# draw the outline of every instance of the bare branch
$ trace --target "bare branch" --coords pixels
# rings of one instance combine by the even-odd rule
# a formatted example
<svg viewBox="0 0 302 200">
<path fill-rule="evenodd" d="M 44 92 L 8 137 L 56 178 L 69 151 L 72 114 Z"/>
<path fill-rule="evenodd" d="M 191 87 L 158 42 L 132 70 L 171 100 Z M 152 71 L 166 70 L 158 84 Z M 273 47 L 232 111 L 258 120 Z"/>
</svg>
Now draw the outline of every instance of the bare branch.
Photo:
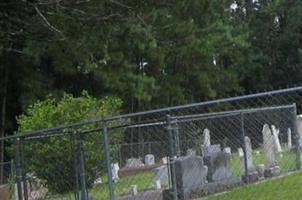
<svg viewBox="0 0 302 200">
<path fill-rule="evenodd" d="M 123 4 L 120 2 L 114 0 L 110 0 L 110 2 L 115 4 L 124 8 L 131 9 L 133 8 L 127 5 Z"/>
<path fill-rule="evenodd" d="M 47 19 L 38 8 L 39 7 L 35 6 L 34 7 L 37 13 L 48 27 L 53 31 L 60 34 L 63 38 L 65 38 L 64 34 L 59 30 L 52 25 L 50 23 Z"/>
</svg>

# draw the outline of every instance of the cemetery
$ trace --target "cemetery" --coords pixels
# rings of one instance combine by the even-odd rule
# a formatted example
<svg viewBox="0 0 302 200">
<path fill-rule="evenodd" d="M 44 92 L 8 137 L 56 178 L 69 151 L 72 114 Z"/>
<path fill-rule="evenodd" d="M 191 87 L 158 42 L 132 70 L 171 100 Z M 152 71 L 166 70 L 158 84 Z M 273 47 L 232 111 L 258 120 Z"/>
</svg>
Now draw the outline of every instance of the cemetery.
<svg viewBox="0 0 302 200">
<path fill-rule="evenodd" d="M 152 154 L 146 154 L 143 159 L 139 158 L 128 158 L 123 167 L 120 168 L 117 163 L 112 164 L 112 175 L 115 186 L 115 194 L 118 199 L 152 199 L 167 200 L 174 199 L 171 189 L 176 189 L 177 199 L 194 199 L 232 190 L 250 184 L 266 181 L 273 180 L 279 177 L 285 177 L 296 170 L 296 159 L 295 144 L 292 143 L 293 139 L 291 127 L 283 128 L 283 133 L 280 133 L 280 129 L 274 124 L 263 124 L 256 142 L 252 140 L 249 136 L 244 136 L 242 143 L 238 143 L 239 148 L 235 149 L 227 146 L 222 147 L 222 144 L 213 144 L 212 140 L 217 141 L 217 139 L 213 138 L 214 132 L 209 128 L 205 128 L 201 133 L 202 139 L 198 149 L 188 148 L 182 151 L 172 159 L 167 151 L 167 157 L 159 158 Z M 91 190 L 91 194 L 98 199 L 103 197 L 106 189 L 105 184 Z M 171 186 L 175 182 L 175 188 Z M 302 126 L 299 122 L 298 128 Z M 215 199 L 213 196 L 209 199 Z M 181 130 L 178 134 L 181 135 Z M 104 177 L 104 183 L 106 182 Z"/>
<path fill-rule="evenodd" d="M 94 130 L 103 131 L 104 148 L 100 148 L 97 138 L 102 136 L 92 133 L 85 135 L 71 135 L 75 159 L 75 163 L 71 163 L 69 169 L 74 169 L 77 183 L 69 173 L 63 174 L 58 167 L 54 174 L 54 180 L 47 176 L 43 177 L 30 168 L 25 168 L 27 174 L 21 173 L 21 178 L 10 186 L 9 195 L 17 197 L 22 195 L 31 200 L 46 198 L 56 200 L 62 199 L 87 200 L 99 199 L 138 200 L 148 199 L 156 200 L 223 199 L 232 198 L 232 195 L 242 195 L 239 191 L 247 191 L 261 187 L 270 187 L 274 183 L 290 181 L 300 175 L 301 165 L 301 155 L 302 117 L 293 112 L 296 108 L 295 104 L 286 104 L 277 106 L 266 106 L 210 112 L 203 112 L 186 115 L 166 115 L 166 118 L 155 118 L 155 120 L 139 124 L 127 124 L 109 129 L 103 128 Z M 142 133 L 144 138 L 152 138 L 134 147 L 131 143 L 117 145 L 108 141 L 110 131 L 117 136 L 121 134 Z M 52 187 L 50 180 L 56 183 L 62 183 L 63 188 Z M 52 135 L 44 140 L 48 142 L 58 142 Z M 66 162 L 62 159 L 51 158 L 59 165 Z M 30 139 L 25 144 L 37 143 L 36 138 Z M 22 167 L 22 163 L 17 160 L 16 167 Z M 20 173 L 20 168 L 16 168 L 16 174 Z M 96 151 L 100 159 L 95 156 Z M 27 164 L 31 161 L 28 157 Z"/>
</svg>

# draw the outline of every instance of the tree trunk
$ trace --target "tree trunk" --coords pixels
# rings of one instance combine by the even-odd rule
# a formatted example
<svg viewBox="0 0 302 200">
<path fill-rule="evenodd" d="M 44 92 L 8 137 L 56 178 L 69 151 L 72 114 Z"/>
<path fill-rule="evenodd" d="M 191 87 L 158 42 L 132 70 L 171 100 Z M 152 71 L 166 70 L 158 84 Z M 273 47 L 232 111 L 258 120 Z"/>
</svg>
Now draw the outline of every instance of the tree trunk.
<svg viewBox="0 0 302 200">
<path fill-rule="evenodd" d="M 6 125 L 5 126 L 6 116 L 6 109 L 7 95 L 8 77 L 9 76 L 8 67 L 6 66 L 6 62 L 4 62 L 3 67 L 3 81 L 1 91 L 2 91 L 1 100 L 1 109 L 0 128 L 0 138 L 4 137 Z M 1 163 L 5 162 L 4 161 L 4 140 L 0 141 L 0 185 L 4 183 L 4 167 Z"/>
</svg>

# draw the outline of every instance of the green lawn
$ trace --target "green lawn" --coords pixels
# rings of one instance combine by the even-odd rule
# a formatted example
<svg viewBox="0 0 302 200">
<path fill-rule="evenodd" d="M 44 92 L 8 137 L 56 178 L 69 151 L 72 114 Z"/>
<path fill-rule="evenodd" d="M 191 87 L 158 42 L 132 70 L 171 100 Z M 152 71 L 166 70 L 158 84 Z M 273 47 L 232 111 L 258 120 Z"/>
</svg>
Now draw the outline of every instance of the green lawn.
<svg viewBox="0 0 302 200">
<path fill-rule="evenodd" d="M 115 196 L 120 196 L 129 195 L 129 190 L 130 192 L 131 185 L 137 185 L 137 188 L 139 192 L 154 188 L 152 184 L 153 182 L 154 173 L 152 172 L 147 172 L 141 173 L 143 172 L 130 176 L 126 176 L 121 178 L 118 182 L 114 184 Z M 109 192 L 108 187 L 107 180 L 108 179 L 104 178 L 104 184 L 101 184 L 90 190 L 90 194 L 97 199 L 109 199 Z"/>
<path fill-rule="evenodd" d="M 233 190 L 227 193 L 215 196 L 211 196 L 206 198 L 201 198 L 207 200 L 302 200 L 302 173 L 297 173 L 299 174 L 294 174 L 289 176 L 274 180 L 262 182 L 263 183 L 254 184 L 239 188 Z"/>
<path fill-rule="evenodd" d="M 286 147 L 283 147 L 284 152 L 281 154 L 276 154 L 275 156 L 277 163 L 280 167 L 283 173 L 284 172 L 288 172 L 296 170 L 296 155 L 294 152 L 290 152 Z M 238 155 L 238 153 L 233 153 L 231 157 L 231 161 L 233 173 L 234 176 L 239 177 L 241 176 L 242 172 L 241 173 L 240 161 Z M 265 157 L 262 149 L 255 149 L 253 152 L 253 160 L 254 166 L 258 165 L 259 164 L 265 164 Z M 256 153 L 257 151 L 261 153 L 258 154 Z"/>
<path fill-rule="evenodd" d="M 115 196 L 118 197 L 126 195 L 129 195 L 129 190 L 130 192 L 131 185 L 137 185 L 138 191 L 139 192 L 150 190 L 154 188 L 153 184 L 154 172 L 141 172 L 131 176 L 120 177 L 122 178 L 118 182 L 114 184 L 115 192 Z M 278 164 L 281 168 L 282 172 L 284 173 L 296 170 L 296 155 L 292 152 L 289 151 L 284 148 L 284 151 L 281 156 L 276 154 L 276 159 Z M 109 196 L 108 183 L 106 175 L 102 179 L 103 183 L 89 190 L 90 194 L 97 199 L 108 199 Z M 231 157 L 231 163 L 233 171 L 233 176 L 240 177 L 242 175 L 238 153 L 234 151 Z M 265 159 L 263 151 L 261 149 L 253 150 L 253 155 L 254 165 L 261 164 L 265 164 Z M 238 190 L 243 192 L 236 193 L 238 199 L 242 199 L 246 196 L 253 196 L 254 188 L 248 190 L 246 188 Z M 64 195 L 64 197 L 60 196 L 52 199 L 74 199 L 73 192 L 68 194 Z M 223 197 L 215 197 L 214 199 L 219 198 L 226 199 Z M 302 178 L 300 175 L 301 181 L 298 183 L 302 183 Z M 261 153 L 256 153 L 257 150 Z M 260 187 L 257 184 L 256 188 Z M 244 193 L 245 189 L 248 192 Z M 302 185 L 300 187 L 302 191 L 302 189 Z M 300 199 L 302 200 L 302 194 Z M 295 178 L 292 179 L 296 180 Z"/>
</svg>

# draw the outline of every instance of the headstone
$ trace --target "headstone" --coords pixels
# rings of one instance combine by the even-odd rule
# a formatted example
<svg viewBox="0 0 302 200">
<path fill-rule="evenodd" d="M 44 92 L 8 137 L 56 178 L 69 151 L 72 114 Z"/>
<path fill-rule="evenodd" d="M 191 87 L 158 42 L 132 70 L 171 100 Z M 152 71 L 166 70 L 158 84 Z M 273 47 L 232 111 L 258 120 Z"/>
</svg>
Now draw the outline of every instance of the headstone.
<svg viewBox="0 0 302 200">
<path fill-rule="evenodd" d="M 208 168 L 204 164 L 203 158 L 199 156 L 187 156 L 185 157 L 180 157 L 175 160 L 175 172 L 177 183 L 177 190 L 179 194 L 180 199 L 186 199 L 190 197 L 194 191 L 198 190 L 201 186 L 207 183 L 207 176 Z"/>
<path fill-rule="evenodd" d="M 206 146 L 210 146 L 211 145 L 210 136 L 210 132 L 208 128 L 205 128 L 203 132 L 204 142 L 203 144 L 206 148 Z"/>
<path fill-rule="evenodd" d="M 145 155 L 145 164 L 146 166 L 150 166 L 155 164 L 155 158 L 153 154 L 149 154 Z"/>
<path fill-rule="evenodd" d="M 131 187 L 130 192 L 132 196 L 136 196 L 138 193 L 137 189 L 137 185 L 131 185 Z"/>
<path fill-rule="evenodd" d="M 204 160 L 205 164 L 208 168 L 208 177 L 207 175 L 208 180 L 213 182 L 215 181 L 219 181 L 230 178 L 232 176 L 231 159 L 231 155 L 227 153 L 223 152 L 219 152 L 217 153 L 213 153 L 210 155 L 204 157 Z"/>
<path fill-rule="evenodd" d="M 231 154 L 231 148 L 229 147 L 225 147 L 224 150 L 225 153 Z"/>
<path fill-rule="evenodd" d="M 238 148 L 238 152 L 240 163 L 240 170 L 242 175 L 246 174 L 245 173 L 245 164 L 244 157 L 244 153 L 242 148 Z"/>
<path fill-rule="evenodd" d="M 292 137 L 291 130 L 289 127 L 287 131 L 288 141 L 287 140 L 288 144 L 288 148 L 289 150 L 292 149 Z"/>
<path fill-rule="evenodd" d="M 263 142 L 264 150 L 266 161 L 266 166 L 267 168 L 274 167 L 275 165 L 275 153 L 274 155 L 275 141 L 274 136 L 273 136 L 269 127 L 266 123 L 263 127 L 262 133 L 263 135 Z"/>
<path fill-rule="evenodd" d="M 214 144 L 216 145 L 205 146 L 203 145 L 201 150 L 202 154 L 204 157 L 207 156 L 211 155 L 215 153 L 221 152 L 221 145 L 219 144 Z"/>
<path fill-rule="evenodd" d="M 167 164 L 168 163 L 168 159 L 170 158 L 167 157 L 163 157 L 161 160 L 162 165 L 163 164 Z"/>
<path fill-rule="evenodd" d="M 156 180 L 155 183 L 155 190 L 160 190 L 161 188 L 161 181 L 160 180 Z"/>
<path fill-rule="evenodd" d="M 168 182 L 169 178 L 169 174 L 167 165 L 163 165 L 161 166 L 156 168 L 152 171 L 156 174 L 155 175 L 153 182 L 155 183 L 157 183 L 155 182 L 159 180 L 162 183 Z"/>
<path fill-rule="evenodd" d="M 188 149 L 186 155 L 189 156 L 195 156 L 196 155 L 196 151 L 193 149 Z"/>
<path fill-rule="evenodd" d="M 250 172 L 254 171 L 253 160 L 252 147 L 250 138 L 247 136 L 245 136 L 244 139 L 246 152 L 247 166 L 248 172 Z"/>
<path fill-rule="evenodd" d="M 118 173 L 120 168 L 119 169 L 119 164 L 117 163 L 112 163 L 111 166 L 112 174 L 112 178 L 114 182 L 118 182 L 116 181 L 120 178 L 119 177 Z"/>
<path fill-rule="evenodd" d="M 274 152 L 275 146 L 275 142 L 276 140 L 269 127 L 267 124 L 265 124 L 262 131 L 263 135 L 263 139 L 264 151 L 266 160 L 266 164 L 264 174 L 265 177 L 271 177 L 279 175 L 281 172 L 281 171 L 280 167 L 276 165 L 275 156 L 275 150 Z"/>
<path fill-rule="evenodd" d="M 278 131 L 274 125 L 271 125 L 271 127 L 275 143 L 275 145 L 277 152 L 280 152 L 278 153 L 282 152 L 282 150 L 279 138 L 279 133 Z"/>
<path fill-rule="evenodd" d="M 127 160 L 126 163 L 126 167 L 129 168 L 134 168 L 143 167 L 144 165 L 144 164 L 140 159 L 136 158 L 131 158 Z"/>
<path fill-rule="evenodd" d="M 265 167 L 265 165 L 264 164 L 260 164 L 256 166 L 256 169 L 258 173 L 259 178 L 260 177 L 264 177 Z"/>
<path fill-rule="evenodd" d="M 244 155 L 244 153 L 242 148 L 238 148 L 238 153 L 239 157 L 243 157 Z"/>
</svg>

